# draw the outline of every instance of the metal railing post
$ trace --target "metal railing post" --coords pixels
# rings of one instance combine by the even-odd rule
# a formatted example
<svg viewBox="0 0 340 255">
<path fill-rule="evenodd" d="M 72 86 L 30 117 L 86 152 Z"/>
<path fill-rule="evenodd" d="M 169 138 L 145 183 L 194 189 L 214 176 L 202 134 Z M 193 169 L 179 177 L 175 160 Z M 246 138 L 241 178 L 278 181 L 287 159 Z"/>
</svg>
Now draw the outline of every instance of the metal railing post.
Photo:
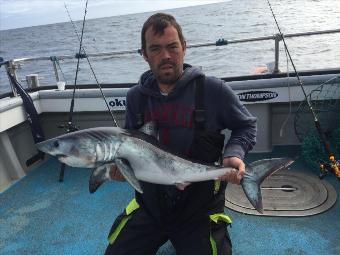
<svg viewBox="0 0 340 255">
<path fill-rule="evenodd" d="M 279 44 L 280 40 L 282 40 L 281 36 L 280 34 L 276 34 L 275 37 L 275 61 L 273 73 L 279 73 Z"/>
<path fill-rule="evenodd" d="M 56 79 L 56 82 L 59 82 L 60 80 L 57 68 L 56 61 L 55 60 L 51 60 L 53 64 L 54 71 Z"/>
<path fill-rule="evenodd" d="M 18 69 L 18 65 L 14 63 L 16 62 L 12 60 L 10 60 L 6 66 L 5 64 L 5 67 L 8 73 L 12 74 L 15 78 L 17 80 L 18 80 L 17 73 L 16 74 L 16 69 Z M 17 91 L 13 85 L 11 81 L 10 84 L 11 88 L 13 95 L 13 96 L 17 97 L 18 95 Z M 11 80 L 9 76 L 8 79 L 9 77 L 9 81 Z"/>
</svg>

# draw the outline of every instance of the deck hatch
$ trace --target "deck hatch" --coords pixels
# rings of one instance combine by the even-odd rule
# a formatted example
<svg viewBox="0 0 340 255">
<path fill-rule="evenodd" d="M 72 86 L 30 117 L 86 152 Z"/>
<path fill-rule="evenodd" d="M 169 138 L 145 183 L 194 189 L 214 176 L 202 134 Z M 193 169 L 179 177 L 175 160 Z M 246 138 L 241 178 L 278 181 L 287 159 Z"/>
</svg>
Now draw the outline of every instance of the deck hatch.
<svg viewBox="0 0 340 255">
<path fill-rule="evenodd" d="M 334 189 L 327 181 L 321 180 L 317 177 L 311 174 L 304 173 L 286 170 L 276 173 L 266 180 L 263 183 L 261 188 L 262 192 L 264 212 L 263 215 L 268 216 L 308 216 L 321 213 L 331 208 L 336 201 L 337 197 L 336 191 Z M 227 208 L 247 214 L 251 214 L 260 215 L 251 205 L 246 198 L 240 185 L 228 184 L 226 191 L 226 200 L 225 204 Z"/>
</svg>

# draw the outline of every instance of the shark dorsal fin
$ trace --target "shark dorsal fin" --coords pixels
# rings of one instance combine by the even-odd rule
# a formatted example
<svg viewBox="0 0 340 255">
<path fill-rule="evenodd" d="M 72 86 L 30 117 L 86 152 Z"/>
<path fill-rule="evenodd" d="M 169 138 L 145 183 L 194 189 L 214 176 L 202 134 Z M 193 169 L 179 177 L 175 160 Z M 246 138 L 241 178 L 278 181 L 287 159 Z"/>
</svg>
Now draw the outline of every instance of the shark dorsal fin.
<svg viewBox="0 0 340 255">
<path fill-rule="evenodd" d="M 139 131 L 151 136 L 156 137 L 154 138 L 158 139 L 158 127 L 157 122 L 153 121 L 149 122 L 143 125 L 139 130 Z"/>
</svg>

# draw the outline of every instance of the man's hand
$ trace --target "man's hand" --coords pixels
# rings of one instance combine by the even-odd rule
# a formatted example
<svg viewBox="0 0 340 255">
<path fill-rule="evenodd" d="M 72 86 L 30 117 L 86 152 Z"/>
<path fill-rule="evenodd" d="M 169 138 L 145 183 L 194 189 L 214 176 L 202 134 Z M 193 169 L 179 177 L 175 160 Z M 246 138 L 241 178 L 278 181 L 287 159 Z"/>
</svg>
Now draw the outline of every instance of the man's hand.
<svg viewBox="0 0 340 255">
<path fill-rule="evenodd" d="M 110 170 L 110 176 L 111 180 L 120 181 L 125 181 L 125 179 L 123 175 L 121 173 L 118 167 L 114 164 L 109 167 L 111 167 Z"/>
<path fill-rule="evenodd" d="M 245 172 L 245 165 L 243 161 L 239 158 L 235 157 L 228 157 L 223 159 L 223 166 L 227 167 L 231 167 L 235 168 L 235 170 L 230 172 L 227 174 L 220 177 L 219 180 L 226 181 L 231 182 L 229 183 L 239 184 L 243 177 Z"/>
</svg>

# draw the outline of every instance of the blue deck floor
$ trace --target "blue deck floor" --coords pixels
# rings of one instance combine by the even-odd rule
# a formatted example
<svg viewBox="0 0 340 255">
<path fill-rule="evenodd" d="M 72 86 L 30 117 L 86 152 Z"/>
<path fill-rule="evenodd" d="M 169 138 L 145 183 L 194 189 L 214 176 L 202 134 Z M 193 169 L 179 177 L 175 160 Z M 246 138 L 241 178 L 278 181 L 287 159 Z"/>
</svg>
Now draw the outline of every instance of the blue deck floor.
<svg viewBox="0 0 340 255">
<path fill-rule="evenodd" d="M 59 163 L 55 158 L 51 158 L 31 171 L 28 175 L 0 195 L 0 255 L 19 254 L 52 254 L 68 254 L 72 255 L 85 254 L 103 254 L 107 244 L 107 234 L 115 217 L 121 212 L 133 197 L 135 191 L 126 183 L 106 183 L 93 194 L 88 193 L 88 180 L 91 170 L 85 169 L 67 168 L 64 183 L 58 183 Z M 340 204 L 338 200 L 335 205 L 327 212 L 315 216 L 294 218 L 280 217 L 264 217 L 245 215 L 230 210 L 226 211 L 233 219 L 233 223 L 230 233 L 233 243 L 233 254 L 295 254 L 323 254 L 336 255 L 340 254 Z M 287 150 L 275 150 L 273 154 L 250 154 L 246 157 L 248 162 L 259 158 L 276 156 Z M 297 160 L 290 171 L 309 171 L 301 161 Z M 340 183 L 334 176 L 325 177 L 334 187 L 339 195 Z M 165 246 L 158 254 L 175 254 L 169 248 Z"/>
</svg>

